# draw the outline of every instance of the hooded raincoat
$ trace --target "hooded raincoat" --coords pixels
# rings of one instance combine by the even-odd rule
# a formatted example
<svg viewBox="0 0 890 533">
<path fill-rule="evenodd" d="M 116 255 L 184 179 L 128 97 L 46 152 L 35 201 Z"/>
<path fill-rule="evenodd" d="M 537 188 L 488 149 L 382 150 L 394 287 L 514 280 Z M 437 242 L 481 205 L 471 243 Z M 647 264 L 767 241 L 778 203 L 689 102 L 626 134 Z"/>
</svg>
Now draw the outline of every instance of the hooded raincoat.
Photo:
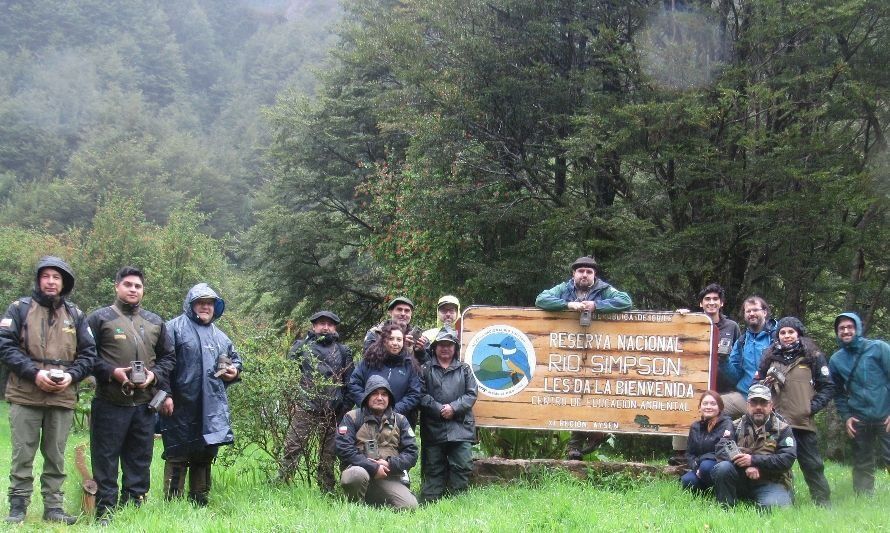
<svg viewBox="0 0 890 533">
<path fill-rule="evenodd" d="M 214 323 L 223 313 L 225 306 L 224 301 L 205 283 L 199 283 L 190 289 L 183 303 L 183 314 L 167 322 L 167 330 L 175 347 L 176 359 L 175 371 L 170 378 L 175 412 L 169 417 L 161 417 L 161 426 L 166 458 L 178 458 L 203 451 L 205 447 L 231 444 L 234 440 L 226 391 L 227 387 L 239 379 L 242 366 L 242 362 L 231 341 Z M 217 358 L 221 355 L 228 356 L 239 372 L 239 377 L 228 383 L 215 376 Z M 211 298 L 215 300 L 214 314 L 210 324 L 202 324 L 192 309 L 193 302 L 203 298 Z"/>
<path fill-rule="evenodd" d="M 835 404 L 842 421 L 854 416 L 863 422 L 883 422 L 890 414 L 890 345 L 880 340 L 868 339 L 862 336 L 862 322 L 856 313 L 846 312 L 838 316 L 835 321 L 835 330 L 839 321 L 844 318 L 851 319 L 855 324 L 856 332 L 851 342 L 845 344 L 838 338 L 839 350 L 832 355 L 829 361 L 830 372 L 836 386 L 835 397 Z"/>
</svg>

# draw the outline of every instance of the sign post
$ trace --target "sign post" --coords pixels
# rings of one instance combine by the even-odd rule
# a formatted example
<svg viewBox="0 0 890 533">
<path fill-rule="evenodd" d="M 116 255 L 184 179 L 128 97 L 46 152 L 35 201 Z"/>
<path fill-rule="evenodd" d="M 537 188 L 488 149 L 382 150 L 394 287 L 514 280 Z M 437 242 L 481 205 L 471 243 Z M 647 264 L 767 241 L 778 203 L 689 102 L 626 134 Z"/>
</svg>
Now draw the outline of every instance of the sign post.
<svg viewBox="0 0 890 533">
<path fill-rule="evenodd" d="M 672 435 L 687 435 L 690 424 L 698 418 L 698 396 L 710 387 L 715 362 L 713 355 L 714 326 L 706 315 L 697 313 L 682 315 L 672 312 L 632 311 L 609 314 L 595 314 L 589 326 L 581 326 L 578 312 L 554 312 L 531 308 L 472 306 L 465 310 L 462 319 L 462 359 L 470 365 L 478 383 L 479 393 L 474 409 L 477 426 L 555 430 L 594 431 Z"/>
</svg>

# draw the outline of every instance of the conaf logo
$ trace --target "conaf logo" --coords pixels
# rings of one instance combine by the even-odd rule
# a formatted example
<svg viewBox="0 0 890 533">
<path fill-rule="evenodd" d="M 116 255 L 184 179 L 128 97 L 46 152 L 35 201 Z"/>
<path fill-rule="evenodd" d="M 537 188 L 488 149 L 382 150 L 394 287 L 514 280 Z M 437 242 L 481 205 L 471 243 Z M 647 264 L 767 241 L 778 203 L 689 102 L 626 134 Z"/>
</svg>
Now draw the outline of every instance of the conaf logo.
<svg viewBox="0 0 890 533">
<path fill-rule="evenodd" d="M 489 396 L 502 398 L 511 396 L 523 390 L 529 383 L 533 377 L 536 365 L 535 352 L 529 339 L 524 333 L 513 327 L 504 325 L 495 325 L 484 328 L 475 335 L 468 344 L 467 357 L 481 392 Z"/>
</svg>

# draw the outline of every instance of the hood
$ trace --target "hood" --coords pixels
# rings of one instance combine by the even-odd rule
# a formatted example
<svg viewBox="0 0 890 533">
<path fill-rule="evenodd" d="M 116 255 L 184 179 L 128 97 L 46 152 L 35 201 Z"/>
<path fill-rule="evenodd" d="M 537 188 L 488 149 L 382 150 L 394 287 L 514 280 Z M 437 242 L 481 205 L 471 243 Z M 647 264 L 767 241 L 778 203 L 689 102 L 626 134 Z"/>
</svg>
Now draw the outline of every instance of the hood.
<svg viewBox="0 0 890 533">
<path fill-rule="evenodd" d="M 862 323 L 860 318 L 855 312 L 844 312 L 837 316 L 834 321 L 834 329 L 838 345 L 841 349 L 848 348 L 856 349 L 860 344 L 862 336 Z M 855 325 L 855 333 L 852 341 L 848 344 L 844 344 L 837 335 L 837 328 L 839 321 L 844 318 L 851 319 Z"/>
<path fill-rule="evenodd" d="M 364 394 L 362 400 L 362 406 L 366 407 L 369 396 L 376 390 L 380 388 L 385 388 L 389 396 L 389 400 L 390 400 L 388 408 L 392 408 L 395 402 L 393 393 L 387 380 L 381 376 L 377 375 L 371 375 L 368 379 L 365 386 Z"/>
<path fill-rule="evenodd" d="M 447 303 L 455 305 L 457 308 L 455 323 L 461 318 L 461 306 L 458 298 L 452 295 L 445 295 L 440 298 L 437 303 L 437 310 L 442 305 Z M 445 324 L 439 319 L 437 311 L 436 326 L 436 329 L 441 329 Z M 454 327 L 454 324 L 451 325 Z"/>
<path fill-rule="evenodd" d="M 430 345 L 430 349 L 433 354 L 435 354 L 435 348 L 437 343 L 445 341 L 452 342 L 455 346 L 454 360 L 460 360 L 460 342 L 455 331 L 451 328 L 443 327 L 438 331 L 434 340 Z"/>
<path fill-rule="evenodd" d="M 44 256 L 38 262 L 35 272 L 35 292 L 39 292 L 39 279 L 40 271 L 45 268 L 51 267 L 57 270 L 61 273 L 63 280 L 63 287 L 60 293 L 61 298 L 66 297 L 73 290 L 75 283 L 75 279 L 73 271 L 69 265 L 63 259 L 53 256 Z"/>
<path fill-rule="evenodd" d="M 225 301 L 206 283 L 199 283 L 192 287 L 188 292 L 184 300 L 183 307 L 184 314 L 197 323 L 201 323 L 200 322 L 192 309 L 192 305 L 196 300 L 204 298 L 213 298 L 216 302 L 214 308 L 214 315 L 211 323 L 221 317 L 225 308 Z"/>
</svg>

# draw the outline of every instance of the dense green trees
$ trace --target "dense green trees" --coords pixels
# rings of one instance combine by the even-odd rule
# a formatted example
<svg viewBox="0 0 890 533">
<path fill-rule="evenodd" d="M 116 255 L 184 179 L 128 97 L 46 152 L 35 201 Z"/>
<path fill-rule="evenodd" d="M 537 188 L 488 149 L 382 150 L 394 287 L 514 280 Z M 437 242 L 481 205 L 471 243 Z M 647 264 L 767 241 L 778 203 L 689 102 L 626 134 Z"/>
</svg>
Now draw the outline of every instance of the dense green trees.
<svg viewBox="0 0 890 533">
<path fill-rule="evenodd" d="M 276 174 L 271 202 L 250 235 L 267 291 L 278 293 L 285 312 L 304 300 L 329 303 L 359 321 L 385 297 L 405 290 L 426 305 L 443 292 L 457 291 L 467 302 L 528 305 L 537 291 L 568 275 L 567 266 L 575 256 L 590 252 L 602 259 L 608 279 L 632 293 L 639 308 L 670 308 L 689 304 L 698 288 L 715 279 L 728 287 L 733 309 L 747 293 L 762 293 L 781 313 L 798 314 L 822 327 L 839 308 L 859 309 L 877 334 L 890 331 L 885 298 L 888 272 L 886 163 L 888 7 L 877 1 L 813 2 L 663 2 L 546 1 L 389 1 L 350 2 L 336 61 L 315 100 L 286 96 L 272 112 Z"/>
</svg>

